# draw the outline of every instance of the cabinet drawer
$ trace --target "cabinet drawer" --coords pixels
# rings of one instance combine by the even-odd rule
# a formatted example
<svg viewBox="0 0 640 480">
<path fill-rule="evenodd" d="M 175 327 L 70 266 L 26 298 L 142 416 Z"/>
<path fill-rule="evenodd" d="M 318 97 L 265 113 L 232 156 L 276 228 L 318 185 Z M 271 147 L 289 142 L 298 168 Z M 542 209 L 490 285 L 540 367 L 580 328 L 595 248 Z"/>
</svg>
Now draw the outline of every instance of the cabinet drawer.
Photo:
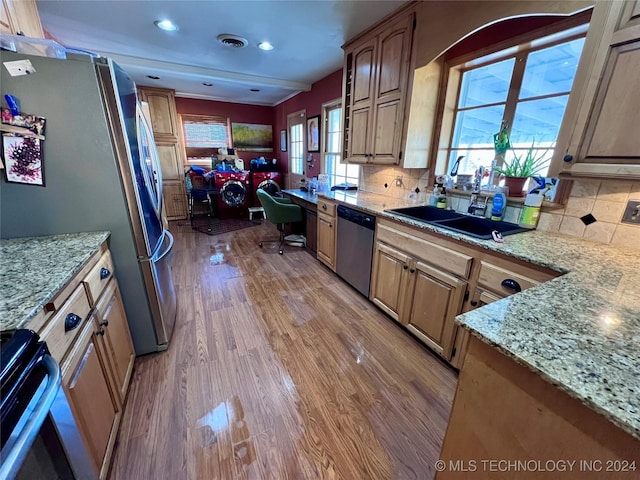
<svg viewBox="0 0 640 480">
<path fill-rule="evenodd" d="M 109 251 L 106 251 L 95 266 L 91 270 L 84 279 L 83 282 L 86 288 L 88 297 L 91 305 L 94 307 L 104 288 L 113 275 L 114 267 L 112 259 Z"/>
<path fill-rule="evenodd" d="M 377 230 L 377 236 L 378 240 L 397 247 L 417 258 L 423 261 L 459 276 L 468 279 L 473 261 L 473 257 L 453 250 L 449 248 L 433 243 L 418 237 L 390 227 L 380 221 Z"/>
<path fill-rule="evenodd" d="M 322 200 L 318 200 L 317 208 L 319 213 L 323 213 L 331 217 L 335 217 L 336 213 L 336 204 Z"/>
<path fill-rule="evenodd" d="M 72 345 L 74 340 L 82 329 L 88 319 L 91 308 L 83 284 L 79 284 L 57 314 L 47 323 L 39 334 L 46 343 L 53 357 L 60 363 Z"/>
<path fill-rule="evenodd" d="M 512 268 L 499 266 L 482 260 L 478 284 L 502 296 L 510 295 L 517 292 L 517 289 L 525 290 L 545 281 L 552 279 L 556 276 L 548 273 L 537 271 L 533 269 L 515 265 Z M 509 281 L 504 284 L 508 287 L 503 286 L 503 281 Z M 510 283 L 515 289 L 509 287 Z"/>
</svg>

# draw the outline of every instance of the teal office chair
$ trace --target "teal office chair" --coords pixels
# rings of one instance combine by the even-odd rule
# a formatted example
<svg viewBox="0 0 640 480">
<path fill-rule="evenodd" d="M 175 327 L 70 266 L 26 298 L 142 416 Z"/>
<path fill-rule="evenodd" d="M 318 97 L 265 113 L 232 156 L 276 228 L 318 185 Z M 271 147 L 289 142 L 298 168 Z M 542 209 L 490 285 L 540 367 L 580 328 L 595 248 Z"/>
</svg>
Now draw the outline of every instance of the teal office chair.
<svg viewBox="0 0 640 480">
<path fill-rule="evenodd" d="M 265 215 L 268 220 L 275 225 L 280 233 L 279 238 L 279 254 L 283 255 L 283 248 L 285 241 L 284 231 L 285 225 L 303 221 L 303 212 L 300 206 L 292 203 L 289 199 L 273 197 L 262 189 L 258 189 L 256 193 L 261 204 L 264 209 Z M 259 242 L 259 247 L 263 248 L 263 243 L 272 242 L 276 242 L 263 240 Z"/>
</svg>

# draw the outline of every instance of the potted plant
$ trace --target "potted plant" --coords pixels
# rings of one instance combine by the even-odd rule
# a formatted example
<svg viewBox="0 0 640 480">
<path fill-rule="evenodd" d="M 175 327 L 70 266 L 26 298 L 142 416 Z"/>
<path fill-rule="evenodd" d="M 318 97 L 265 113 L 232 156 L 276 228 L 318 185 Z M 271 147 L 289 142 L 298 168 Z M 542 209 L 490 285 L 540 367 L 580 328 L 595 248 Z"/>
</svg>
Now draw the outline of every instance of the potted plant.
<svg viewBox="0 0 640 480">
<path fill-rule="evenodd" d="M 505 185 L 509 190 L 509 196 L 516 197 L 524 196 L 523 189 L 528 179 L 535 176 L 546 168 L 549 161 L 547 154 L 550 149 L 548 148 L 540 153 L 536 153 L 541 149 L 535 146 L 535 138 L 529 149 L 524 153 L 518 155 L 512 150 L 513 158 L 510 160 L 505 159 L 502 166 L 494 168 L 497 172 L 505 177 Z"/>
</svg>

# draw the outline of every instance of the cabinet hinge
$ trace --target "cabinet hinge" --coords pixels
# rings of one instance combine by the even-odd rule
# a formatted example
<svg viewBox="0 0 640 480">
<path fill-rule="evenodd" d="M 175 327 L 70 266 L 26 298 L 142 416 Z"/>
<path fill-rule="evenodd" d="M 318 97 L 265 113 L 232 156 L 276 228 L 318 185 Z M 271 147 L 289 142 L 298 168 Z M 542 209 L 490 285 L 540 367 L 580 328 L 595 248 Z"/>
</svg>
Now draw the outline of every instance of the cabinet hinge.
<svg viewBox="0 0 640 480">
<path fill-rule="evenodd" d="M 399 160 L 402 160 L 402 156 L 403 152 L 401 150 L 399 153 Z"/>
<path fill-rule="evenodd" d="M 463 301 L 466 302 L 469 298 L 469 290 L 466 290 L 464 296 Z"/>
<path fill-rule="evenodd" d="M 454 347 L 452 350 L 451 358 L 454 358 L 457 351 L 458 350 Z"/>
<path fill-rule="evenodd" d="M 415 17 L 413 20 L 412 29 L 415 30 L 417 25 L 417 21 Z"/>
</svg>

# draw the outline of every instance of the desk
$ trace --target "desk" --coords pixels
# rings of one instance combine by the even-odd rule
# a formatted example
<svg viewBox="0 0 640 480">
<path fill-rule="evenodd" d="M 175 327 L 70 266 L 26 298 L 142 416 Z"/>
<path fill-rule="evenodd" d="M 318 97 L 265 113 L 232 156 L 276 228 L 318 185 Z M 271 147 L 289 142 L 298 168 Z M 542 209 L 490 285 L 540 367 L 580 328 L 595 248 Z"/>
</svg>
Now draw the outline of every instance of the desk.
<svg viewBox="0 0 640 480">
<path fill-rule="evenodd" d="M 289 198 L 293 203 L 302 207 L 305 213 L 304 220 L 304 234 L 307 239 L 307 248 L 315 254 L 317 250 L 317 195 L 313 195 L 307 192 L 303 192 L 299 190 L 283 190 L 282 193 L 285 198 Z"/>
</svg>

